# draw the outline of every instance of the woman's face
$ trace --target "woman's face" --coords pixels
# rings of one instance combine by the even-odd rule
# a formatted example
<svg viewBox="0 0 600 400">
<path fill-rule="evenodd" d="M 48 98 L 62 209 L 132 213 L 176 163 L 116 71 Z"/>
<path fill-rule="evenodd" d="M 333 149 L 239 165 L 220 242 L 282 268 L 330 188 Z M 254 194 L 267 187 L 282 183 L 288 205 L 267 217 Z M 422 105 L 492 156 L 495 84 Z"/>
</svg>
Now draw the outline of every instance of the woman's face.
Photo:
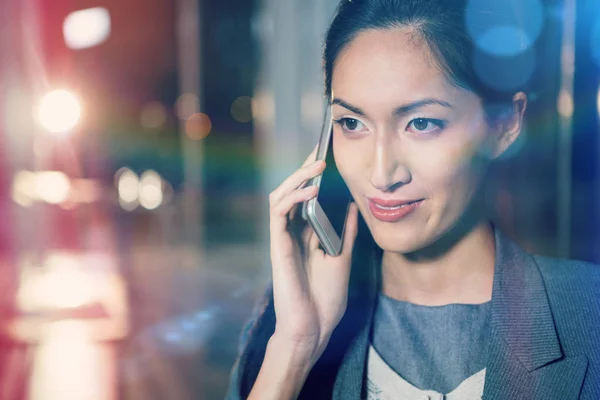
<svg viewBox="0 0 600 400">
<path fill-rule="evenodd" d="M 336 61 L 332 77 L 332 110 L 334 121 L 334 153 L 337 165 L 378 245 L 384 250 L 405 253 L 416 251 L 433 243 L 457 223 L 479 186 L 486 165 L 484 154 L 489 154 L 495 142 L 480 100 L 474 93 L 451 85 L 438 66 L 426 45 L 407 30 L 406 29 L 371 30 L 361 33 L 345 48 Z M 417 202 L 398 207 L 398 202 Z"/>
</svg>

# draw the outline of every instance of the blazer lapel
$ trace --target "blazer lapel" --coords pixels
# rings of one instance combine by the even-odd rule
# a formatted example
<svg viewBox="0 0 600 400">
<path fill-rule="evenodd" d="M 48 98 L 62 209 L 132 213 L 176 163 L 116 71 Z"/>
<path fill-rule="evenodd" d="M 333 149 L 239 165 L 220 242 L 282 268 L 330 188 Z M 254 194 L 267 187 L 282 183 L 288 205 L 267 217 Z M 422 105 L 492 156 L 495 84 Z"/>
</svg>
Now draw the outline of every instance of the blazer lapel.
<svg viewBox="0 0 600 400">
<path fill-rule="evenodd" d="M 558 399 L 565 400 L 578 399 L 588 362 L 585 356 L 577 356 L 565 357 L 561 349 L 547 297 L 544 284 L 535 260 L 496 229 L 496 261 L 492 300 L 492 317 L 490 343 L 483 398 L 487 400 L 514 399 Z"/>
</svg>

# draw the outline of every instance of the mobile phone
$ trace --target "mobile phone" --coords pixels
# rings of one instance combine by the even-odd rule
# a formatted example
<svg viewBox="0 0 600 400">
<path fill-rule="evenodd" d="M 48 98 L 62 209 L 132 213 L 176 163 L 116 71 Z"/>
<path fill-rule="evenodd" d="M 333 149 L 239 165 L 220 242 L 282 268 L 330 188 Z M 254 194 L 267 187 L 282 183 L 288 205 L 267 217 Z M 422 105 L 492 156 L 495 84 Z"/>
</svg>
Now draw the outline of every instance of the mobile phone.
<svg viewBox="0 0 600 400">
<path fill-rule="evenodd" d="M 303 204 L 303 216 L 312 227 L 320 241 L 321 245 L 328 255 L 335 256 L 341 254 L 346 218 L 351 199 L 351 194 L 337 168 L 334 157 L 333 148 L 333 124 L 330 105 L 327 105 L 325 113 L 325 117 L 317 151 L 317 160 L 325 160 L 327 166 L 321 174 L 309 181 L 307 185 L 316 185 L 318 189 L 318 195 Z"/>
</svg>

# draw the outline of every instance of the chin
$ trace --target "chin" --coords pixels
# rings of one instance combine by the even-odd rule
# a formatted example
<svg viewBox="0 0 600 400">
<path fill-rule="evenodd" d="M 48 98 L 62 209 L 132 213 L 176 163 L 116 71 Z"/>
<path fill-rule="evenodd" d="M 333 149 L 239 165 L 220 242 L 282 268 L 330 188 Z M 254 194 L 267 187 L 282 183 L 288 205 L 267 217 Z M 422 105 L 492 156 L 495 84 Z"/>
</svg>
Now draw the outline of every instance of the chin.
<svg viewBox="0 0 600 400">
<path fill-rule="evenodd" d="M 381 249 L 388 252 L 392 252 L 406 254 L 414 252 L 424 248 L 431 244 L 435 239 L 433 236 L 426 233 L 423 227 L 418 227 L 413 224 L 407 224 L 404 226 L 397 224 L 386 224 L 375 220 L 370 229 L 374 240 Z"/>
</svg>

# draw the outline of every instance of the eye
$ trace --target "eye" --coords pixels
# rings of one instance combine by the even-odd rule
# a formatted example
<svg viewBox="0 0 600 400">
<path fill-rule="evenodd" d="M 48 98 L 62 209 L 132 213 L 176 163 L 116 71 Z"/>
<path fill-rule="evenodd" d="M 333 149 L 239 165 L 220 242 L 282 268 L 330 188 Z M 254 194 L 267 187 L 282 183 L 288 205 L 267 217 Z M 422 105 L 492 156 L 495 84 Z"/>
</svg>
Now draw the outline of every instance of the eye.
<svg viewBox="0 0 600 400">
<path fill-rule="evenodd" d="M 366 128 L 364 124 L 356 119 L 352 118 L 342 118 L 340 119 L 334 121 L 334 122 L 342 127 L 344 131 L 349 132 L 359 132 Z"/>
<path fill-rule="evenodd" d="M 406 129 L 419 134 L 423 134 L 434 133 L 444 128 L 444 121 L 434 119 L 422 118 L 416 118 L 409 122 L 409 123 Z"/>
</svg>

